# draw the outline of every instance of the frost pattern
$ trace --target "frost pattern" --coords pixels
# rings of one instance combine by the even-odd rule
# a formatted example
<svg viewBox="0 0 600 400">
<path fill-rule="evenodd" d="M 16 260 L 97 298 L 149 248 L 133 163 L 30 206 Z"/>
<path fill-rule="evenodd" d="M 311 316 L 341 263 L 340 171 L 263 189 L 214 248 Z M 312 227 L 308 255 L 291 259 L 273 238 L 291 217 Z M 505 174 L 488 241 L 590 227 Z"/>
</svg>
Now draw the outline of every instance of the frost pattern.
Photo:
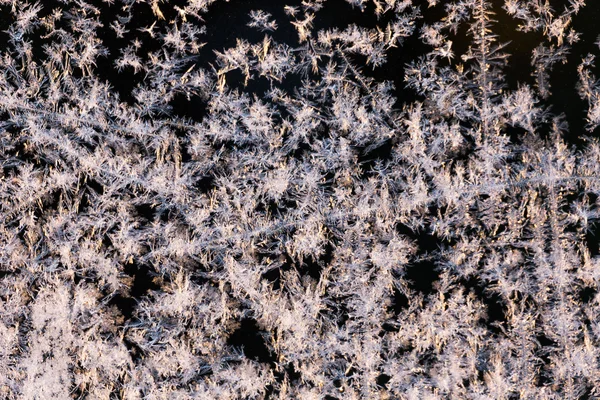
<svg viewBox="0 0 600 400">
<path fill-rule="evenodd" d="M 43 2 L 0 0 L 0 307 L 0 397 L 8 399 L 580 399 L 600 397 L 600 263 L 597 230 L 600 188 L 600 91 L 592 52 L 568 63 L 583 38 L 574 21 L 587 10 L 598 11 L 598 5 L 583 1 L 391 0 L 308 0 L 270 5 L 249 1 L 88 0 Z M 554 78 L 557 67 L 578 80 L 575 90 L 585 107 L 577 122 L 550 107 L 560 94 Z M 508 26 L 529 47 L 530 75 L 513 82 L 509 71 L 514 44 L 504 40 Z M 230 35 L 213 31 L 226 29 L 220 16 L 233 6 L 246 11 Z M 579 123 L 589 132 L 568 131 Z M 343 15 L 362 17 L 339 23 Z"/>
</svg>

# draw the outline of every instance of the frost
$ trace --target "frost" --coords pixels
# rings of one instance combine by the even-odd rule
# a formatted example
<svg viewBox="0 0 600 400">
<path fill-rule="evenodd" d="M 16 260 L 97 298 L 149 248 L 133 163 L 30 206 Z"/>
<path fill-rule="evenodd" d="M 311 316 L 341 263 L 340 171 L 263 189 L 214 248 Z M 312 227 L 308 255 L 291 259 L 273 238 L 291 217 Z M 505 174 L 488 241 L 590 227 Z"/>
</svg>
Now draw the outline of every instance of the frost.
<svg viewBox="0 0 600 400">
<path fill-rule="evenodd" d="M 386 0 L 308 0 L 250 8 L 232 32 L 214 17 L 246 5 L 234 0 L 141 0 L 21 2 L 0 0 L 0 166 L 0 397 L 8 399 L 377 399 L 573 399 L 598 397 L 600 328 L 598 229 L 600 185 L 600 89 L 594 55 L 575 53 L 596 39 L 578 31 L 578 16 L 597 6 L 586 1 Z M 554 77 L 558 69 L 585 107 L 581 115 L 561 114 L 560 101 L 565 84 Z M 510 75 L 513 50 L 531 61 L 516 83 Z"/>
</svg>

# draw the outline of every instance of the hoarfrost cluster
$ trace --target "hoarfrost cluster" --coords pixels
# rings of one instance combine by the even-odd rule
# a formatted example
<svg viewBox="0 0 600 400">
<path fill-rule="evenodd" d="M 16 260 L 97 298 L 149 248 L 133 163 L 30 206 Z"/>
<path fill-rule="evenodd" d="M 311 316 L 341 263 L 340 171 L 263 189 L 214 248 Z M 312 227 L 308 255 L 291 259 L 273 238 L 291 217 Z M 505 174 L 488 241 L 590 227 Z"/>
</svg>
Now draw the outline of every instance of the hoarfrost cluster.
<svg viewBox="0 0 600 400">
<path fill-rule="evenodd" d="M 600 50 L 592 28 L 600 12 L 598 3 L 581 0 L 311 0 L 280 2 L 232 0 L 59 0 L 44 2 L 0 0 L 0 398 L 11 399 L 584 399 L 600 397 L 600 263 L 598 241 L 600 178 L 600 83 L 595 58 Z"/>
</svg>

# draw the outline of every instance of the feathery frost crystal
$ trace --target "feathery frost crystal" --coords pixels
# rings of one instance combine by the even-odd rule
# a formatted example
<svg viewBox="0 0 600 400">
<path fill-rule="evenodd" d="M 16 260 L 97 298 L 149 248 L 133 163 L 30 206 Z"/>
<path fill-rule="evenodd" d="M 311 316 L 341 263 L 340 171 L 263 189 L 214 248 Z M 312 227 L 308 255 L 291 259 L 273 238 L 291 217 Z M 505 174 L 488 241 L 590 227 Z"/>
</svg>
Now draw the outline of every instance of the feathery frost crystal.
<svg viewBox="0 0 600 400">
<path fill-rule="evenodd" d="M 595 56 L 600 52 L 594 27 L 600 12 L 598 3 L 581 0 L 291 0 L 287 2 L 252 0 L 58 0 L 41 2 L 0 0 L 0 383 L 2 399 L 600 399 L 600 265 L 598 226 L 600 199 L 600 84 Z"/>
</svg>

